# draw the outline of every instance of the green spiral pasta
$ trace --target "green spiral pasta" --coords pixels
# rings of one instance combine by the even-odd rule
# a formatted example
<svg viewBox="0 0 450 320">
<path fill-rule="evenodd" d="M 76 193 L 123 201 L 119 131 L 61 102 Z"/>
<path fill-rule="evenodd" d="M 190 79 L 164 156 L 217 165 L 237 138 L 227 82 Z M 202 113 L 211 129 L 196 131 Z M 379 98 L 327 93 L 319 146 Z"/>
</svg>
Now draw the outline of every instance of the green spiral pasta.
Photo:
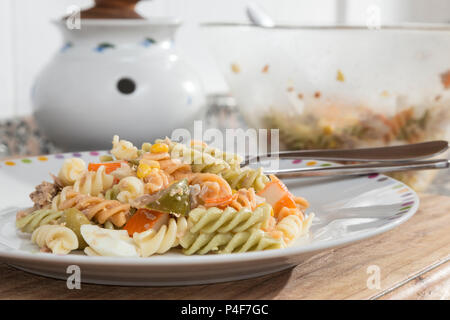
<svg viewBox="0 0 450 320">
<path fill-rule="evenodd" d="M 253 169 L 247 167 L 242 168 L 230 169 L 221 172 L 222 177 L 230 184 L 231 188 L 237 190 L 243 188 L 247 189 L 252 187 L 258 192 L 264 188 L 269 179 L 263 172 L 263 168 Z"/>
<path fill-rule="evenodd" d="M 23 217 L 16 221 L 16 227 L 22 231 L 22 232 L 31 233 L 36 229 L 41 226 L 54 223 L 58 221 L 63 215 L 63 211 L 59 211 L 51 209 L 41 209 L 35 211 L 24 217 Z"/>
<path fill-rule="evenodd" d="M 224 211 L 215 207 L 207 209 L 198 207 L 189 213 L 188 222 L 189 229 L 191 233 L 195 233 L 200 232 L 208 234 L 215 233 L 226 233 L 231 232 L 235 233 L 245 231 L 254 228 L 266 227 L 270 217 L 272 209 L 269 204 L 265 203 L 252 211 L 248 208 L 243 208 L 242 210 L 238 211 L 231 207 L 227 207 Z"/>
<path fill-rule="evenodd" d="M 179 159 L 186 163 L 191 164 L 192 172 L 207 172 L 211 173 L 218 174 L 230 168 L 230 166 L 227 162 L 222 159 L 216 158 L 209 154 L 186 146 L 182 144 L 172 143 L 169 147 L 170 154 L 172 158 Z"/>
<path fill-rule="evenodd" d="M 243 160 L 242 157 L 237 154 L 233 153 L 227 153 L 220 150 L 220 149 L 205 145 L 195 145 L 190 148 L 201 152 L 209 154 L 214 157 L 218 159 L 221 159 L 227 162 L 232 168 L 236 168 L 240 167 L 240 162 L 241 164 Z"/>
<path fill-rule="evenodd" d="M 180 244 L 183 248 L 183 253 L 187 255 L 197 254 L 202 255 L 210 252 L 223 253 L 231 253 L 266 250 L 283 248 L 286 246 L 282 238 L 276 239 L 270 236 L 265 232 L 259 229 L 251 229 L 251 230 L 235 233 L 230 232 L 226 233 L 200 233 L 194 234 L 190 232 L 185 235 L 180 241 Z"/>
<path fill-rule="evenodd" d="M 141 147 L 141 151 L 146 152 L 150 152 L 152 144 L 147 142 L 144 142 Z"/>
<path fill-rule="evenodd" d="M 168 145 L 170 154 L 173 159 L 180 159 L 184 162 L 190 164 L 193 172 L 205 172 L 217 174 L 237 165 L 235 163 L 242 161 L 238 155 L 233 155 L 222 153 L 217 149 L 209 147 L 205 147 L 199 146 L 189 147 L 183 144 L 171 141 L 171 140 L 167 138 L 163 140 L 159 139 L 154 142 L 157 143 L 164 143 Z"/>
<path fill-rule="evenodd" d="M 169 151 L 172 157 L 181 159 L 185 162 L 191 164 L 192 172 L 200 172 L 217 174 L 221 174 L 233 189 L 248 188 L 252 187 L 257 191 L 262 190 L 269 179 L 263 172 L 262 168 L 256 169 L 246 168 L 240 168 L 241 159 L 240 155 L 222 152 L 218 149 L 202 145 L 196 145 L 192 147 L 187 147 L 186 145 L 174 142 L 169 139 L 162 140 L 160 139 L 155 143 L 166 143 L 169 147 Z"/>
<path fill-rule="evenodd" d="M 107 190 L 106 190 L 104 195 L 105 199 L 110 200 L 117 200 L 117 196 L 120 192 L 119 186 L 116 184 L 110 188 Z"/>
</svg>

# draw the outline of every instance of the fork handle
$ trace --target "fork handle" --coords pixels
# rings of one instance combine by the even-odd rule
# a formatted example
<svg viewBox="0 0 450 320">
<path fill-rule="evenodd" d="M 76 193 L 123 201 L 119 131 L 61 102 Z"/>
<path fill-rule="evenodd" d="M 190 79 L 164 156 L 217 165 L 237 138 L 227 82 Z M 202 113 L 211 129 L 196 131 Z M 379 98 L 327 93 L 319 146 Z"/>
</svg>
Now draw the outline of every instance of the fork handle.
<svg viewBox="0 0 450 320">
<path fill-rule="evenodd" d="M 389 163 L 385 162 L 381 163 L 361 164 L 351 165 L 343 165 L 324 167 L 313 167 L 272 170 L 265 170 L 264 174 L 274 174 L 281 178 L 315 177 L 346 175 L 358 175 L 376 173 L 395 172 L 413 170 L 442 169 L 449 168 L 450 164 L 450 160 L 444 159 L 437 159 L 433 160 L 408 162 L 401 162 L 403 163 L 395 162 Z"/>
<path fill-rule="evenodd" d="M 449 141 L 441 140 L 427 142 L 394 146 L 369 148 L 349 149 L 334 149 L 312 150 L 302 150 L 284 151 L 277 153 L 267 154 L 249 157 L 246 160 L 242 165 L 243 166 L 253 162 L 255 160 L 269 158 L 295 158 L 321 160 L 342 161 L 356 161 L 360 162 L 387 161 L 405 161 L 418 160 L 431 157 L 447 150 Z"/>
</svg>

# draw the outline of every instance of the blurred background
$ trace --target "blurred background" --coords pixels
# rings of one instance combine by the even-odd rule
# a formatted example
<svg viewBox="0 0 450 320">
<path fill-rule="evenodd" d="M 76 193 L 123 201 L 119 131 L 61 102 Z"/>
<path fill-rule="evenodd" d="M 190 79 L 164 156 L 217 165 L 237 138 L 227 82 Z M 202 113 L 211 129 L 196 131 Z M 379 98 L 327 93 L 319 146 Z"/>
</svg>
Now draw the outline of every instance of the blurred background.
<svg viewBox="0 0 450 320">
<path fill-rule="evenodd" d="M 91 0 L 1 0 L 0 5 L 0 118 L 3 119 L 14 116 L 31 114 L 30 92 L 36 75 L 50 58 L 61 46 L 61 33 L 49 22 L 53 19 L 60 19 L 73 4 L 82 8 L 92 5 Z M 333 24 L 340 23 L 366 25 L 367 9 L 373 5 L 379 6 L 381 13 L 381 23 L 420 22 L 450 23 L 450 1 L 446 0 L 279 0 L 258 0 L 253 2 L 260 4 L 272 17 L 275 21 L 300 24 Z M 183 24 L 176 36 L 178 50 L 184 54 L 200 73 L 207 93 L 223 93 L 228 91 L 227 85 L 207 47 L 198 25 L 202 22 L 221 21 L 235 21 L 246 22 L 245 9 L 248 2 L 241 0 L 152 0 L 139 3 L 136 10 L 144 16 L 173 16 L 181 19 Z"/>
<path fill-rule="evenodd" d="M 213 35 L 223 43 L 214 44 L 212 48 L 199 24 L 207 22 L 225 22 L 248 23 L 246 8 L 249 2 L 241 0 L 153 0 L 138 2 L 136 12 L 151 21 L 153 17 L 174 17 L 183 21 L 171 43 L 175 43 L 177 51 L 188 63 L 198 76 L 205 99 L 194 100 L 205 109 L 202 117 L 210 127 L 224 128 L 249 126 L 279 128 L 288 132 L 289 137 L 283 137 L 286 148 L 360 147 L 354 138 L 349 142 L 342 142 L 342 131 L 335 140 L 331 140 L 334 125 L 320 123 L 320 132 L 325 131 L 326 139 L 312 142 L 301 139 L 312 132 L 290 126 L 282 127 L 287 122 L 271 113 L 269 122 L 252 123 L 248 116 L 243 118 L 236 105 L 253 112 L 260 107 L 248 92 L 263 96 L 268 94 L 264 102 L 271 101 L 282 111 L 283 104 L 294 104 L 295 109 L 304 109 L 303 104 L 293 103 L 291 97 L 278 98 L 279 92 L 275 94 L 266 88 L 264 82 L 255 82 L 245 94 L 237 89 L 255 79 L 255 74 L 242 73 L 242 82 L 233 80 L 234 74 L 239 73 L 246 59 L 253 60 L 249 52 L 243 53 L 245 44 L 250 44 L 255 35 L 234 33 L 236 41 L 224 29 Z M 52 22 L 72 13 L 74 7 L 85 8 L 94 5 L 92 0 L 1 0 L 0 5 L 0 158 L 51 153 L 66 150 L 95 149 L 104 145 L 103 141 L 91 146 L 56 143 L 49 132 L 55 135 L 55 131 L 44 131 L 45 122 L 36 122 L 33 116 L 33 94 L 38 75 L 57 53 L 74 45 Z M 274 24 L 320 26 L 360 26 L 364 29 L 388 25 L 421 26 L 431 25 L 438 29 L 426 37 L 418 32 L 413 34 L 424 39 L 422 48 L 408 33 L 400 39 L 415 43 L 414 61 L 426 61 L 423 68 L 429 67 L 428 71 L 434 75 L 432 81 L 425 77 L 420 80 L 440 88 L 426 91 L 427 99 L 433 99 L 433 108 L 440 108 L 435 117 L 447 121 L 438 125 L 440 129 L 448 130 L 448 106 L 434 106 L 438 102 L 447 104 L 450 84 L 450 61 L 447 41 L 442 45 L 442 27 L 448 38 L 448 27 L 450 23 L 450 1 L 445 0 L 254 0 L 256 4 L 272 17 Z M 427 107 L 414 100 L 414 110 L 410 109 L 412 101 L 404 102 L 403 96 L 374 85 L 383 98 L 390 97 L 391 105 L 387 104 L 384 116 L 397 121 L 400 114 L 404 123 L 415 127 L 407 132 L 395 132 L 396 138 L 382 143 L 415 142 L 437 138 L 448 139 L 444 133 L 426 135 L 417 131 L 419 125 L 424 132 L 424 121 L 430 121 Z M 351 43 L 347 43 L 341 53 L 339 42 L 336 47 L 332 45 L 320 48 L 334 69 L 333 61 L 343 61 L 342 65 L 347 67 L 343 72 L 340 67 L 332 70 L 333 81 L 351 83 L 352 70 L 366 70 L 362 67 L 344 59 L 351 50 Z M 390 52 L 399 51 L 397 33 L 390 36 L 388 31 L 387 41 L 383 40 L 384 34 L 373 34 L 349 40 L 357 43 L 362 54 L 370 51 L 369 42 L 387 44 L 380 53 L 375 55 L 386 70 L 395 65 L 390 59 Z M 327 96 L 310 84 L 324 83 L 322 75 L 311 76 L 307 85 L 303 83 L 304 93 L 297 90 L 304 79 L 289 79 L 283 75 L 283 92 L 295 90 L 295 98 L 302 100 L 310 91 L 313 101 Z M 288 37 L 274 35 L 271 43 L 267 42 L 267 49 L 258 42 L 251 46 L 254 54 L 265 58 L 278 49 L 277 45 L 296 37 L 301 40 L 307 34 Z M 305 55 L 307 59 L 316 43 L 312 41 L 288 46 L 281 55 L 293 49 Z M 432 64 L 437 60 L 425 49 L 427 45 L 437 46 L 445 60 L 442 65 Z M 271 72 L 279 61 L 275 60 L 272 64 L 254 66 L 264 73 Z M 164 110 L 148 110 L 152 116 L 164 115 Z M 327 39 L 339 39 L 323 31 L 317 39 L 323 36 Z M 44 92 L 39 99 L 49 99 L 49 92 Z M 290 134 L 295 131 L 301 138 L 291 139 Z M 401 75 L 402 79 L 412 78 L 414 73 Z M 399 91 L 408 89 L 412 92 L 416 90 L 412 86 L 407 88 L 399 87 Z M 117 125 L 112 120 L 102 128 Z M 103 44 L 98 51 L 108 48 L 109 43 Z M 184 82 L 187 92 L 193 84 Z M 54 91 L 63 91 L 64 87 L 55 86 Z M 96 87 L 92 86 L 92 95 L 97 95 Z M 301 75 L 308 75 L 308 70 L 302 69 Z M 146 45 L 152 44 L 154 39 L 147 39 Z M 389 81 L 400 82 L 393 75 Z M 358 92 L 351 85 L 348 92 Z M 188 96 L 188 104 L 192 103 L 192 97 Z M 89 129 L 83 138 L 88 139 Z M 279 66 L 279 70 L 284 70 L 285 66 Z M 368 60 L 366 66 L 374 62 Z M 359 45 L 367 42 L 367 46 Z"/>
</svg>

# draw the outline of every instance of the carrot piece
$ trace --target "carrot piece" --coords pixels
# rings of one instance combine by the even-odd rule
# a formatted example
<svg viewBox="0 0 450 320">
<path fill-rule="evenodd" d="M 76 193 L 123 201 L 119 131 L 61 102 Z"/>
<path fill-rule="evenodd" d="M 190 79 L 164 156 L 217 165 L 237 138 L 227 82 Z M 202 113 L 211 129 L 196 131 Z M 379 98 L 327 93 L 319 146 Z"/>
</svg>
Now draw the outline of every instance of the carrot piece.
<svg viewBox="0 0 450 320">
<path fill-rule="evenodd" d="M 291 209 L 297 208 L 296 204 L 291 194 L 285 194 L 282 198 L 277 201 L 273 206 L 274 211 L 277 215 L 278 217 L 278 213 L 284 208 L 293 208 Z"/>
<path fill-rule="evenodd" d="M 96 171 L 101 167 L 99 166 L 104 166 L 105 168 L 105 173 L 110 173 L 119 168 L 120 168 L 122 163 L 126 163 L 123 161 L 116 161 L 114 162 L 96 163 L 89 163 L 88 168 L 89 171 Z"/>
<path fill-rule="evenodd" d="M 283 207 L 292 208 L 297 208 L 296 201 L 295 203 L 295 198 L 288 190 L 284 183 L 275 176 L 271 175 L 271 181 L 266 184 L 263 190 L 260 191 L 256 194 L 265 198 L 268 203 L 272 206 L 276 217 Z"/>
<path fill-rule="evenodd" d="M 450 70 L 448 70 L 448 71 L 442 74 L 441 75 L 441 81 L 445 89 L 450 89 Z"/>
<path fill-rule="evenodd" d="M 142 208 L 137 210 L 133 216 L 131 217 L 123 228 L 123 229 L 127 231 L 131 238 L 135 232 L 140 233 L 150 229 L 155 229 L 155 231 L 164 224 L 168 222 L 169 215 L 166 213 L 154 210 Z"/>
</svg>

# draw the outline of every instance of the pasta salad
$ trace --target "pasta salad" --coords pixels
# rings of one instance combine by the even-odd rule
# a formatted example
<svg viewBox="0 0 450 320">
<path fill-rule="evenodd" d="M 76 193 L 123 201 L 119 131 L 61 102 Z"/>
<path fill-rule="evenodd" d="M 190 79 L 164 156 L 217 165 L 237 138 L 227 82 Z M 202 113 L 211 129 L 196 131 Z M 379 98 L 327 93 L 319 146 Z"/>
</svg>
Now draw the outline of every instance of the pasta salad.
<svg viewBox="0 0 450 320">
<path fill-rule="evenodd" d="M 35 202 L 33 207 L 19 211 L 16 217 L 16 228 L 22 232 L 31 234 L 31 241 L 37 245 L 41 251 L 56 254 L 66 254 L 79 249 L 90 256 L 145 257 L 164 253 L 176 248 L 186 255 L 220 254 L 286 248 L 301 236 L 307 235 L 314 215 L 304 213 L 309 204 L 305 199 L 293 195 L 275 175 L 266 176 L 261 168 L 255 169 L 240 166 L 242 160 L 238 155 L 225 153 L 202 142 L 192 141 L 187 145 L 172 141 L 168 138 L 151 143 L 144 143 L 140 149 L 114 135 L 111 155 L 101 156 L 98 163 L 86 163 L 80 158 L 65 159 L 57 176 L 52 175 L 53 182 L 42 181 L 29 196 Z"/>
</svg>

